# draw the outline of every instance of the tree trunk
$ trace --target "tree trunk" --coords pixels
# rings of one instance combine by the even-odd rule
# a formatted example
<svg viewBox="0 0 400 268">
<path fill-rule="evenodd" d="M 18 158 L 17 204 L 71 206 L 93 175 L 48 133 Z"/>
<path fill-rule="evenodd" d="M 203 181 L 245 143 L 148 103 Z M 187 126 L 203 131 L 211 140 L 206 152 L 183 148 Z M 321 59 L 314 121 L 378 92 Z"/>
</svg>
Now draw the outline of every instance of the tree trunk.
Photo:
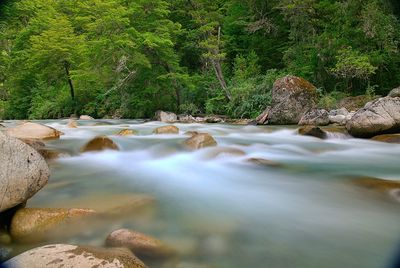
<svg viewBox="0 0 400 268">
<path fill-rule="evenodd" d="M 75 94 L 73 85 L 71 77 L 69 71 L 69 64 L 66 60 L 64 64 L 64 65 L 68 81 L 70 89 L 70 91 L 71 99 L 74 100 L 75 98 Z"/>
</svg>

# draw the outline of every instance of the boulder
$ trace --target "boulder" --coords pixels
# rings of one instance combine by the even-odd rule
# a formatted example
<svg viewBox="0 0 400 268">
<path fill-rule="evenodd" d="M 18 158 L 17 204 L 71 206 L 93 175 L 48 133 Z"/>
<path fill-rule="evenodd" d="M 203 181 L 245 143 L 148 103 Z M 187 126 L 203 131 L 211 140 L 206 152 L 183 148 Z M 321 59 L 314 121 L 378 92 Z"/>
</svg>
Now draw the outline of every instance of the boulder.
<svg viewBox="0 0 400 268">
<path fill-rule="evenodd" d="M 330 122 L 329 118 L 329 114 L 326 110 L 322 109 L 313 109 L 303 115 L 299 123 L 299 125 L 307 125 L 324 126 L 328 125 Z"/>
<path fill-rule="evenodd" d="M 2 124 L 0 124 L 0 128 L 4 128 L 6 127 Z"/>
<path fill-rule="evenodd" d="M 347 122 L 346 127 L 348 131 L 352 136 L 357 137 L 371 137 L 382 134 L 399 133 L 400 131 L 400 98 L 394 98 L 386 97 L 384 98 L 380 98 L 374 101 L 368 105 L 364 108 L 360 110 Z"/>
<path fill-rule="evenodd" d="M 154 119 L 157 121 L 168 123 L 172 123 L 177 121 L 178 119 L 177 115 L 175 113 L 162 111 L 157 111 Z"/>
<path fill-rule="evenodd" d="M 127 229 L 120 229 L 112 232 L 106 239 L 106 245 L 113 247 L 124 247 L 129 249 L 136 255 L 140 257 L 168 257 L 174 254 L 174 251 L 159 240 L 150 236 L 134 231 Z"/>
<path fill-rule="evenodd" d="M 225 122 L 225 119 L 220 116 L 214 115 L 210 116 L 205 117 L 205 122 L 208 123 L 221 123 Z"/>
<path fill-rule="evenodd" d="M 75 119 L 69 119 L 68 124 L 67 122 L 67 127 L 70 128 L 76 128 L 78 127 L 78 123 L 77 122 Z"/>
<path fill-rule="evenodd" d="M 179 130 L 176 126 L 170 125 L 166 126 L 164 126 L 156 128 L 153 132 L 155 134 L 179 134 Z"/>
<path fill-rule="evenodd" d="M 275 82 L 272 91 L 272 104 L 267 119 L 269 124 L 283 125 L 298 124 L 303 114 L 312 109 L 316 106 L 317 98 L 317 94 L 316 87 L 309 82 L 301 78 L 293 76 L 287 76 L 280 79 Z"/>
<path fill-rule="evenodd" d="M 319 127 L 311 126 L 306 126 L 299 129 L 298 132 L 300 135 L 309 136 L 315 137 L 321 139 L 326 139 L 327 137 L 327 133 L 320 128 Z"/>
<path fill-rule="evenodd" d="M 256 123 L 259 125 L 263 125 L 268 124 L 268 118 L 271 107 L 269 105 L 256 119 Z"/>
<path fill-rule="evenodd" d="M 207 147 L 217 146 L 217 143 L 214 138 L 210 135 L 206 133 L 201 133 L 196 135 L 195 135 L 188 139 L 184 142 L 185 146 L 191 149 L 199 149 Z"/>
<path fill-rule="evenodd" d="M 120 131 L 116 134 L 119 136 L 129 136 L 136 135 L 136 132 L 134 130 L 128 129 L 124 129 Z"/>
<path fill-rule="evenodd" d="M 345 115 L 329 115 L 329 120 L 331 124 L 337 124 L 341 126 L 342 126 L 346 125 L 347 119 Z"/>
<path fill-rule="evenodd" d="M 70 156 L 67 154 L 52 150 L 46 148 L 44 143 L 43 142 L 39 140 L 29 139 L 19 139 L 22 141 L 33 148 L 34 149 L 41 155 L 42 155 L 44 159 L 48 162 L 59 158 L 61 157 L 65 157 Z"/>
<path fill-rule="evenodd" d="M 27 122 L 12 128 L 8 128 L 5 133 L 16 138 L 27 139 L 40 139 L 44 140 L 49 139 L 58 139 L 63 133 L 51 127 L 46 126 L 46 125 L 39 124 L 37 123 Z"/>
<path fill-rule="evenodd" d="M 64 244 L 53 244 L 35 248 L 18 255 L 4 263 L 4 267 L 15 268 L 65 268 L 75 268 L 79 267 L 86 268 L 105 267 L 132 268 L 146 268 L 145 264 L 132 254 L 128 249 L 118 248 L 113 248 L 109 249 L 87 246 L 80 246 Z"/>
<path fill-rule="evenodd" d="M 194 117 L 190 115 L 185 115 L 185 114 L 183 115 L 178 115 L 178 121 L 182 123 L 192 123 L 196 122 L 196 118 L 194 118 Z"/>
<path fill-rule="evenodd" d="M 94 120 L 94 118 L 88 115 L 81 115 L 79 118 L 79 120 Z"/>
<path fill-rule="evenodd" d="M 356 111 L 364 107 L 366 103 L 367 103 L 371 100 L 368 96 L 364 95 L 358 95 L 360 96 L 356 96 L 346 97 L 344 98 L 338 102 L 338 107 L 341 107 L 345 108 L 349 111 Z"/>
<path fill-rule="evenodd" d="M 200 134 L 196 131 L 187 131 L 187 133 L 186 131 L 184 135 L 190 136 L 194 136 L 198 134 Z"/>
<path fill-rule="evenodd" d="M 80 151 L 83 152 L 99 151 L 108 150 L 119 150 L 119 147 L 115 144 L 113 140 L 112 140 L 106 136 L 97 136 L 91 140 L 84 146 L 82 147 Z"/>
<path fill-rule="evenodd" d="M 391 98 L 400 97 L 400 87 L 393 89 L 388 95 L 388 97 L 393 97 Z"/>
<path fill-rule="evenodd" d="M 13 239 L 17 241 L 28 242 L 33 242 L 45 240 L 45 239 L 50 237 L 52 233 L 58 232 L 62 233 L 66 225 L 86 216 L 93 216 L 96 211 L 89 209 L 66 209 L 62 208 L 58 209 L 54 208 L 22 208 L 16 212 L 12 219 L 10 227 L 10 233 Z"/>
<path fill-rule="evenodd" d="M 387 134 L 383 135 L 379 135 L 372 138 L 372 140 L 382 142 L 391 143 L 400 144 L 400 134 Z"/>
<path fill-rule="evenodd" d="M 1 199 L 0 206 L 0 212 L 4 211 L 17 205 L 23 203 L 30 198 L 43 187 L 45 186 L 48 181 L 50 174 L 49 169 L 44 159 L 38 152 L 28 145 L 17 139 L 7 136 L 0 132 L 0 195 Z"/>
<path fill-rule="evenodd" d="M 345 108 L 341 108 L 339 109 L 331 110 L 329 113 L 330 116 L 335 116 L 340 115 L 347 116 L 349 113 L 347 109 Z"/>
</svg>

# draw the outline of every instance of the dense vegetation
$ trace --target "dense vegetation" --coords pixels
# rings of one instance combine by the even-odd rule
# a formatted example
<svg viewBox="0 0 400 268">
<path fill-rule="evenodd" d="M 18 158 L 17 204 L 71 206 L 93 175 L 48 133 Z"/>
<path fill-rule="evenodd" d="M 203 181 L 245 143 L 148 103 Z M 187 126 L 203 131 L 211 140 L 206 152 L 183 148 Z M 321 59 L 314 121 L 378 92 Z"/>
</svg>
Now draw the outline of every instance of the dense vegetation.
<svg viewBox="0 0 400 268">
<path fill-rule="evenodd" d="M 149 117 L 158 109 L 194 114 L 201 113 L 226 114 L 233 117 L 254 117 L 268 105 L 272 83 L 278 77 L 288 74 L 302 76 L 316 85 L 321 95 L 321 104 L 330 105 L 342 96 L 362 94 L 386 94 L 392 87 L 400 85 L 400 55 L 399 51 L 400 31 L 400 3 L 396 0 L 25 0 L 7 0 L 0 3 L 0 118 L 55 118 L 77 114 L 89 114 L 96 117 L 115 116 L 131 118 L 136 117 Z"/>
</svg>

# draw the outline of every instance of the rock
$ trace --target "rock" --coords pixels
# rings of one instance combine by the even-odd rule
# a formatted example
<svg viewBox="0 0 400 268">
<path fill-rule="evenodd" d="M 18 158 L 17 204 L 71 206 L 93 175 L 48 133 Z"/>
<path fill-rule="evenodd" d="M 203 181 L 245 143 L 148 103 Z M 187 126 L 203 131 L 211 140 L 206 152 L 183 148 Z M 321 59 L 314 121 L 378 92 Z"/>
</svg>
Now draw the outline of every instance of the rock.
<svg viewBox="0 0 400 268">
<path fill-rule="evenodd" d="M 198 134 L 200 134 L 196 131 L 187 131 L 187 133 L 186 131 L 184 135 L 190 136 L 194 136 Z"/>
<path fill-rule="evenodd" d="M 388 195 L 390 197 L 395 200 L 400 202 L 400 181 L 390 180 L 385 180 L 377 178 L 366 177 L 364 178 L 358 178 L 353 180 L 353 183 L 357 186 L 361 187 Z"/>
<path fill-rule="evenodd" d="M 136 135 L 136 132 L 133 130 L 128 129 L 124 129 L 120 131 L 116 134 L 119 136 L 129 136 Z"/>
<path fill-rule="evenodd" d="M 4 267 L 15 268 L 75 268 L 79 267 L 86 268 L 98 268 L 102 267 L 107 268 L 115 267 L 124 268 L 146 268 L 145 264 L 141 261 L 128 250 L 121 248 L 115 248 L 109 249 L 87 246 L 79 246 L 63 244 L 55 244 L 53 245 L 48 245 L 32 249 L 17 256 L 4 263 Z"/>
<path fill-rule="evenodd" d="M 141 233 L 127 229 L 120 229 L 112 232 L 106 239 L 106 245 L 113 247 L 124 247 L 129 249 L 136 255 L 140 257 L 168 257 L 174 254 L 174 251 L 159 240 Z"/>
<path fill-rule="evenodd" d="M 400 87 L 393 89 L 388 95 L 388 97 L 394 98 L 396 97 L 400 97 Z"/>
<path fill-rule="evenodd" d="M 36 150 L 43 156 L 43 158 L 47 161 L 45 162 L 50 163 L 55 160 L 61 158 L 69 157 L 71 156 L 67 153 L 64 153 L 57 151 L 45 148 L 44 148 Z"/>
<path fill-rule="evenodd" d="M 0 124 L 0 128 L 4 128 L 6 127 L 2 124 Z"/>
<path fill-rule="evenodd" d="M 274 84 L 272 91 L 272 103 L 267 120 L 269 124 L 285 125 L 294 124 L 298 124 L 303 114 L 312 109 L 316 106 L 317 98 L 317 94 L 316 87 L 302 78 L 291 76 L 287 76 L 278 80 Z"/>
<path fill-rule="evenodd" d="M 318 127 L 310 126 L 306 126 L 299 129 L 298 132 L 300 135 L 316 137 L 316 138 L 325 139 L 327 138 L 327 133 L 320 128 Z"/>
<path fill-rule="evenodd" d="M 177 121 L 178 119 L 176 114 L 171 112 L 157 111 L 154 119 L 157 121 L 165 122 L 166 123 L 172 123 Z"/>
<path fill-rule="evenodd" d="M 45 143 L 39 140 L 31 139 L 18 139 L 20 140 L 31 147 L 37 151 L 41 150 L 41 149 L 45 148 Z"/>
<path fill-rule="evenodd" d="M 366 103 L 367 103 L 371 100 L 370 99 L 368 96 L 364 95 L 358 95 L 360 96 L 349 97 L 343 98 L 343 99 L 339 101 L 338 106 L 341 107 L 345 108 L 349 111 L 356 111 L 364 107 Z"/>
<path fill-rule="evenodd" d="M 268 124 L 268 118 L 271 107 L 269 105 L 256 119 L 257 124 L 259 125 L 263 125 Z"/>
<path fill-rule="evenodd" d="M 380 98 L 372 102 L 371 104 L 360 110 L 347 122 L 346 127 L 349 133 L 355 137 L 372 137 L 381 134 L 400 133 L 400 98 L 394 98 L 386 97 L 384 98 Z"/>
<path fill-rule="evenodd" d="M 346 124 L 347 120 L 345 115 L 337 115 L 331 116 L 330 114 L 329 119 L 330 123 L 333 124 L 337 124 L 341 126 L 347 125 Z"/>
<path fill-rule="evenodd" d="M 329 118 L 329 114 L 326 110 L 322 109 L 313 109 L 303 115 L 299 123 L 299 125 L 307 125 L 324 126 L 328 125 L 330 122 Z"/>
<path fill-rule="evenodd" d="M 282 164 L 271 160 L 259 158 L 249 158 L 251 159 L 247 159 L 246 162 L 257 165 L 270 167 L 277 168 L 283 167 L 283 165 Z"/>
<path fill-rule="evenodd" d="M 207 147 L 217 146 L 217 143 L 214 138 L 210 135 L 206 133 L 203 133 L 195 135 L 188 139 L 184 142 L 185 146 L 191 149 L 199 149 Z"/>
<path fill-rule="evenodd" d="M 209 116 L 205 117 L 206 124 L 207 123 L 223 123 L 225 121 L 222 117 L 215 115 L 211 115 L 213 116 Z"/>
<path fill-rule="evenodd" d="M 119 150 L 119 148 L 111 139 L 106 136 L 97 136 L 91 140 L 84 146 L 82 147 L 80 151 L 83 152 L 97 151 L 110 150 Z"/>
<path fill-rule="evenodd" d="M 69 119 L 68 124 L 67 122 L 67 127 L 70 128 L 76 128 L 78 127 L 78 123 L 77 122 L 75 119 Z"/>
<path fill-rule="evenodd" d="M 0 206 L 0 213 L 19 204 L 23 203 L 30 198 L 43 187 L 45 186 L 50 175 L 49 169 L 43 157 L 31 147 L 19 140 L 0 133 L 0 195 L 1 199 Z"/>
<path fill-rule="evenodd" d="M 156 128 L 153 132 L 155 134 L 179 134 L 179 130 L 176 126 L 170 125 L 166 126 L 164 126 Z"/>
<path fill-rule="evenodd" d="M 81 115 L 79 118 L 79 120 L 94 120 L 94 118 L 88 115 Z"/>
<path fill-rule="evenodd" d="M 89 209 L 66 209 L 62 208 L 58 209 L 52 208 L 23 208 L 16 212 L 12 219 L 10 229 L 10 233 L 13 239 L 24 242 L 34 242 L 44 240 L 52 236 L 50 235 L 58 231 L 62 233 L 65 228 L 66 224 L 70 224 L 78 219 L 85 217 L 94 215 L 96 211 Z"/>
<path fill-rule="evenodd" d="M 379 135 L 372 138 L 372 140 L 377 141 L 383 142 L 390 143 L 400 144 L 400 134 L 387 134 L 385 135 Z"/>
<path fill-rule="evenodd" d="M 27 122 L 12 128 L 8 128 L 5 133 L 16 138 L 25 139 L 40 139 L 44 140 L 49 139 L 58 139 L 63 133 L 51 127 L 49 127 L 45 125 L 35 123 Z"/>
<path fill-rule="evenodd" d="M 178 115 L 178 121 L 182 123 L 192 123 L 196 122 L 196 118 L 192 117 L 194 116 L 188 115 Z"/>
<path fill-rule="evenodd" d="M 242 118 L 244 119 L 226 119 L 225 122 L 230 124 L 237 125 L 257 125 L 257 122 L 254 120 L 250 119 L 246 119 Z"/>
<path fill-rule="evenodd" d="M 330 116 L 335 116 L 340 115 L 347 116 L 349 113 L 347 109 L 345 108 L 339 108 L 341 109 L 331 110 L 329 113 Z"/>
<path fill-rule="evenodd" d="M 222 157 L 227 155 L 230 156 L 234 156 L 238 157 L 246 155 L 246 153 L 240 149 L 228 147 L 216 147 L 214 148 L 208 152 L 207 153 L 206 158 L 217 158 L 222 156 Z"/>
</svg>

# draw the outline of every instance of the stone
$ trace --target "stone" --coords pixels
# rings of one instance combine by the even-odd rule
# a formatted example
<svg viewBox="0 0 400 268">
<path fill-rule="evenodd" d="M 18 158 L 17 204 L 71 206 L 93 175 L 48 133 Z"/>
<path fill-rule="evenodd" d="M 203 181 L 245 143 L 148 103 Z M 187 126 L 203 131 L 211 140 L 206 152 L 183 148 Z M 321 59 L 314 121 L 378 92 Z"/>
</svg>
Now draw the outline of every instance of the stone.
<svg viewBox="0 0 400 268">
<path fill-rule="evenodd" d="M 388 94 L 388 97 L 393 97 L 391 98 L 400 97 L 400 87 L 398 87 L 394 89 Z"/>
<path fill-rule="evenodd" d="M 257 125 L 257 121 L 252 119 L 248 119 L 242 118 L 244 119 L 226 119 L 225 122 L 230 124 L 237 125 Z"/>
<path fill-rule="evenodd" d="M 245 156 L 246 154 L 245 152 L 241 150 L 236 148 L 226 147 L 216 147 L 214 148 L 208 152 L 207 153 L 206 158 L 211 158 L 211 159 L 220 157 L 229 156 L 234 156 L 238 157 Z"/>
<path fill-rule="evenodd" d="M 329 120 L 331 124 L 337 124 L 341 126 L 342 126 L 346 125 L 347 119 L 345 115 L 329 115 Z"/>
<path fill-rule="evenodd" d="M 128 129 L 124 129 L 120 131 L 116 134 L 119 136 L 129 136 L 136 135 L 136 132 L 134 130 Z"/>
<path fill-rule="evenodd" d="M 353 184 L 360 187 L 380 193 L 384 194 L 389 197 L 399 202 L 400 202 L 400 181 L 398 180 L 386 180 L 378 178 L 364 177 L 365 178 L 361 178 L 353 179 Z"/>
<path fill-rule="evenodd" d="M 103 151 L 104 150 L 119 150 L 119 147 L 115 144 L 113 140 L 112 140 L 106 136 L 97 136 L 91 140 L 84 146 L 82 147 L 80 151 L 83 152 Z"/>
<path fill-rule="evenodd" d="M 278 168 L 283 167 L 283 164 L 280 163 L 275 161 L 261 158 L 249 158 L 251 159 L 247 159 L 246 162 L 257 165 L 261 166 L 265 166 L 269 167 Z"/>
<path fill-rule="evenodd" d="M 214 138 L 210 135 L 206 133 L 201 133 L 196 135 L 195 135 L 188 139 L 184 142 L 185 146 L 191 149 L 199 149 L 207 147 L 217 146 L 217 143 Z"/>
<path fill-rule="evenodd" d="M 164 126 L 156 128 L 153 132 L 155 134 L 179 134 L 179 130 L 176 126 L 170 125 L 166 125 L 168 126 Z"/>
<path fill-rule="evenodd" d="M 176 114 L 171 112 L 159 111 L 158 110 L 155 114 L 155 118 L 153 118 L 157 121 L 168 123 L 173 123 L 179 120 Z"/>
<path fill-rule="evenodd" d="M 309 136 L 315 137 L 321 139 L 326 139 L 327 137 L 327 133 L 320 128 L 319 127 L 311 126 L 306 126 L 299 129 L 298 132 L 300 135 Z"/>
<path fill-rule="evenodd" d="M 190 136 L 194 136 L 198 134 L 200 134 L 196 131 L 187 131 L 187 133 L 186 131 L 184 135 Z"/>
<path fill-rule="evenodd" d="M 178 121 L 182 123 L 192 123 L 196 122 L 196 118 L 195 118 L 191 115 L 178 115 Z"/>
<path fill-rule="evenodd" d="M 372 138 L 372 140 L 381 142 L 390 143 L 400 144 L 400 134 L 387 134 L 383 135 L 379 135 Z"/>
<path fill-rule="evenodd" d="M 335 116 L 340 115 L 347 116 L 349 113 L 347 109 L 345 108 L 341 108 L 339 109 L 331 110 L 329 113 L 330 116 Z"/>
<path fill-rule="evenodd" d="M 309 82 L 302 78 L 293 76 L 287 76 L 277 80 L 274 84 L 272 91 L 272 104 L 268 116 L 268 124 L 285 125 L 298 124 L 304 113 L 316 107 L 317 99 L 317 94 L 316 87 Z"/>
<path fill-rule="evenodd" d="M 324 126 L 328 125 L 330 122 L 329 118 L 329 114 L 326 110 L 322 109 L 313 109 L 304 114 L 300 120 L 299 125 L 307 125 Z"/>
<path fill-rule="evenodd" d="M 12 128 L 9 128 L 4 132 L 8 135 L 16 138 L 25 139 L 39 139 L 43 140 L 52 139 L 58 139 L 63 133 L 51 127 L 37 123 L 27 122 Z"/>
<path fill-rule="evenodd" d="M 47 184 L 50 174 L 49 168 L 42 156 L 34 149 L 20 140 L 8 136 L 0 132 L 0 195 L 1 199 L 0 206 L 0 212 L 1 212 L 25 202 Z"/>
<path fill-rule="evenodd" d="M 106 239 L 106 245 L 113 247 L 124 247 L 129 249 L 136 255 L 140 257 L 151 257 L 155 258 L 164 257 L 168 257 L 174 255 L 174 251 L 158 239 L 152 237 L 138 232 L 127 229 L 120 229 L 112 232 Z"/>
<path fill-rule="evenodd" d="M 222 116 L 213 115 L 211 116 L 209 116 L 205 117 L 205 122 L 208 123 L 221 123 L 225 122 L 224 118 L 220 117 Z"/>
<path fill-rule="evenodd" d="M 78 124 L 76 120 L 74 119 L 69 119 L 67 125 L 68 128 L 77 128 L 78 126 Z"/>
<path fill-rule="evenodd" d="M 94 118 L 88 115 L 81 115 L 79 118 L 79 120 L 94 120 Z"/>
<path fill-rule="evenodd" d="M 75 268 L 79 267 L 86 268 L 145 268 L 147 266 L 127 249 L 121 248 L 109 248 L 111 249 L 86 246 L 80 246 L 64 244 L 53 244 L 32 249 L 14 257 L 3 264 L 5 267 L 14 268 L 19 268 L 23 267 L 30 268 Z"/>
<path fill-rule="evenodd" d="M 90 209 L 76 209 L 54 208 L 22 208 L 16 212 L 12 219 L 10 227 L 10 233 L 13 239 L 20 242 L 35 242 L 44 240 L 50 237 L 53 233 L 62 232 L 66 225 L 66 224 L 70 224 L 84 217 L 95 215 L 95 211 Z"/>
<path fill-rule="evenodd" d="M 400 133 L 400 98 L 396 98 L 384 97 L 376 100 L 364 108 L 357 111 L 351 119 L 347 122 L 346 127 L 348 131 L 352 136 L 356 137 L 365 138 L 371 137 L 382 134 Z"/>
<path fill-rule="evenodd" d="M 260 125 L 264 125 L 268 124 L 268 118 L 271 107 L 269 105 L 256 119 L 257 124 Z"/>
</svg>

